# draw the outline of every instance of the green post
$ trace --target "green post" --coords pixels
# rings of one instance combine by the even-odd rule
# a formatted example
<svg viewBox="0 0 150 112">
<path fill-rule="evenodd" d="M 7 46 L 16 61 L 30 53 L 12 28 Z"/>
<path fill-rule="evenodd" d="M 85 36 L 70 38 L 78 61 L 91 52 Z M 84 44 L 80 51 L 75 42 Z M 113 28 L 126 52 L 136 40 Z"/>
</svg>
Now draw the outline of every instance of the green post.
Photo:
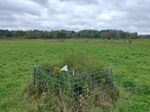
<svg viewBox="0 0 150 112">
<path fill-rule="evenodd" d="M 34 68 L 33 79 L 33 83 L 35 86 L 36 80 L 36 64 L 34 64 Z"/>
</svg>

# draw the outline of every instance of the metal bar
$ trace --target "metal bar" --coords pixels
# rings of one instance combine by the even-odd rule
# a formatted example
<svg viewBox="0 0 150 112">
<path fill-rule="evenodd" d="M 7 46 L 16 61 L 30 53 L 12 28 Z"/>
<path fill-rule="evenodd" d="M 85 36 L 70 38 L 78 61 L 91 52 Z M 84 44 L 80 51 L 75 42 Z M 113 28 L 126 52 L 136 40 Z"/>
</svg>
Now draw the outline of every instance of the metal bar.
<svg viewBox="0 0 150 112">
<path fill-rule="evenodd" d="M 36 64 L 34 64 L 34 68 L 33 79 L 33 83 L 35 86 L 36 80 Z"/>
</svg>

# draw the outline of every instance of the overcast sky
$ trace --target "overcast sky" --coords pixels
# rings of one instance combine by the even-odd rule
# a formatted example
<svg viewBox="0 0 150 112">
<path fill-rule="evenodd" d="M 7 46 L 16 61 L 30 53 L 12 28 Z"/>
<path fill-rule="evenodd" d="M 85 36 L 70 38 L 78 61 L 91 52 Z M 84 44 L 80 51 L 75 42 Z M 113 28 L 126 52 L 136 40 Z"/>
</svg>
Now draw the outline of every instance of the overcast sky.
<svg viewBox="0 0 150 112">
<path fill-rule="evenodd" d="M 76 31 L 84 29 L 94 29 L 98 30 L 107 29 L 115 29 L 127 31 L 132 32 L 137 32 L 141 34 L 146 33 L 150 34 L 150 0 L 0 0 L 0 29 L 21 30 L 39 29 L 40 30 L 58 30 L 62 29 L 71 30 L 76 30 Z"/>
</svg>

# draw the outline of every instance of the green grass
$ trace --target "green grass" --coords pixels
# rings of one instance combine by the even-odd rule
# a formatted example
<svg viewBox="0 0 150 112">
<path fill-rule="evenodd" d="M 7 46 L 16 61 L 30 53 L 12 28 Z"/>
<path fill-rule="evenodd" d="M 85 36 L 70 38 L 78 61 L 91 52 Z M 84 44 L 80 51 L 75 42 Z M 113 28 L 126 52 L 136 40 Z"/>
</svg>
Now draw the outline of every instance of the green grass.
<svg viewBox="0 0 150 112">
<path fill-rule="evenodd" d="M 54 63 L 59 61 L 66 52 L 76 50 L 86 55 L 90 55 L 96 58 L 97 61 L 107 66 L 110 62 L 112 64 L 115 83 L 119 88 L 121 92 L 120 99 L 116 103 L 113 108 L 107 111 L 113 112 L 111 111 L 118 112 L 150 112 L 150 40 L 132 40 L 131 45 L 123 40 L 106 40 L 86 39 L 70 40 L 66 40 L 63 42 L 55 40 L 1 40 L 0 43 L 0 112 L 17 112 L 24 111 L 22 112 L 31 111 L 31 108 L 35 108 L 34 103 L 29 101 L 25 98 L 25 94 L 23 93 L 27 83 L 31 82 L 32 80 L 33 64 L 36 63 L 40 64 L 43 63 Z M 98 108 L 96 111 L 100 111 Z"/>
</svg>

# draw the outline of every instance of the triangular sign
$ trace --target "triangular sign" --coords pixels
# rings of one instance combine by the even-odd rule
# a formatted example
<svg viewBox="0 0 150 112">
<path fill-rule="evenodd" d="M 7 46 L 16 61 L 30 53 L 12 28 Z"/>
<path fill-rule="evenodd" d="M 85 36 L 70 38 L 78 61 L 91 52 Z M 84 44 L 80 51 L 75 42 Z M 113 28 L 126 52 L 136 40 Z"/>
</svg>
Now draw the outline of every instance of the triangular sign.
<svg viewBox="0 0 150 112">
<path fill-rule="evenodd" d="M 60 71 L 64 71 L 68 72 L 68 68 L 66 64 Z"/>
</svg>

